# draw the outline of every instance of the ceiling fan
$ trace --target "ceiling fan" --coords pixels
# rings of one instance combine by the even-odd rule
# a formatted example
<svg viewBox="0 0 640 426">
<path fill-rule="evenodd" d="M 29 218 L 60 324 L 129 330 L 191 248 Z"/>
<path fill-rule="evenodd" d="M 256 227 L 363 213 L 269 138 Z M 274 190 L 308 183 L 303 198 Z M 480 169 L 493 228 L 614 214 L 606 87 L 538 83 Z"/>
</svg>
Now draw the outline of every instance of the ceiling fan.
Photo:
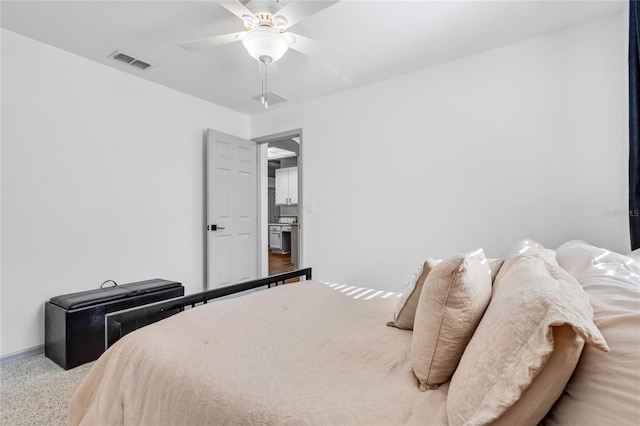
<svg viewBox="0 0 640 426">
<path fill-rule="evenodd" d="M 242 2 L 238 0 L 227 0 L 217 2 L 223 7 L 241 19 L 244 25 L 244 30 L 239 32 L 207 37 L 177 44 L 187 51 L 196 51 L 235 42 L 241 41 L 250 55 L 260 63 L 262 79 L 262 103 L 268 110 L 267 87 L 267 65 L 272 64 L 279 60 L 290 48 L 321 60 L 330 56 L 336 48 L 306 37 L 289 32 L 288 29 L 303 20 L 338 2 L 338 0 L 306 1 L 300 0 L 251 0 Z"/>
</svg>

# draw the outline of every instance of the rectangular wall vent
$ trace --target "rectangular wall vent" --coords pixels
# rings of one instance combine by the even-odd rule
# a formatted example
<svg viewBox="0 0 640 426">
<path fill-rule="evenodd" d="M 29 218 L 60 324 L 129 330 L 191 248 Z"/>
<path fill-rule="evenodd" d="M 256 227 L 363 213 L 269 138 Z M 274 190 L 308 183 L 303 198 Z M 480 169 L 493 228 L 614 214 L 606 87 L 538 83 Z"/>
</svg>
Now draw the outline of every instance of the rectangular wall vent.
<svg viewBox="0 0 640 426">
<path fill-rule="evenodd" d="M 113 59 L 143 70 L 148 68 L 152 66 L 152 64 L 134 57 L 133 56 L 117 50 L 109 56 Z"/>
</svg>

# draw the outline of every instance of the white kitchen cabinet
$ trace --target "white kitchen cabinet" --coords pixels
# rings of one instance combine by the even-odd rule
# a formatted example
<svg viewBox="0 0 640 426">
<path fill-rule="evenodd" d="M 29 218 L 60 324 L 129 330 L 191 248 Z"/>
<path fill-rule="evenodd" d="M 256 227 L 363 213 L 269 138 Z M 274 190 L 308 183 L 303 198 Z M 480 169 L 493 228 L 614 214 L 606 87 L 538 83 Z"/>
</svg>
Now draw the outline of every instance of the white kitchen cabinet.
<svg viewBox="0 0 640 426">
<path fill-rule="evenodd" d="M 276 250 L 282 250 L 282 237 L 281 226 L 277 225 L 270 225 L 269 228 L 270 232 L 269 233 L 269 248 Z"/>
<path fill-rule="evenodd" d="M 288 168 L 283 168 L 275 170 L 276 204 L 279 205 L 298 205 L 298 167 L 290 167 Z"/>
</svg>

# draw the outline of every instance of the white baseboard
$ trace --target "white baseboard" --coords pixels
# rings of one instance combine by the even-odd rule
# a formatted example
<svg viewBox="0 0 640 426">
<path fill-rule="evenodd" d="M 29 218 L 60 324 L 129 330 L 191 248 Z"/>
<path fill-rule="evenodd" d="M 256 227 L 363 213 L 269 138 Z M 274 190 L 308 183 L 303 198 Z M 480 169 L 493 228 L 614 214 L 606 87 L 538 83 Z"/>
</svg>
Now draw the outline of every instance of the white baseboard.
<svg viewBox="0 0 640 426">
<path fill-rule="evenodd" d="M 32 356 L 44 353 L 44 345 L 39 345 L 37 346 L 20 351 L 5 355 L 0 357 L 0 366 L 10 362 L 26 358 Z"/>
</svg>

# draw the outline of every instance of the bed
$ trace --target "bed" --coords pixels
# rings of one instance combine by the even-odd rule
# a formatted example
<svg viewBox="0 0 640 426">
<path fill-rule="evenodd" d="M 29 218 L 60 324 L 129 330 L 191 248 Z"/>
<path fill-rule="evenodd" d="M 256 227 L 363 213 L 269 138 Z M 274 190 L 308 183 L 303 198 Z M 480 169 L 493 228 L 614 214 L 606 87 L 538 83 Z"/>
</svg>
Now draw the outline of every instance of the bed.
<svg viewBox="0 0 640 426">
<path fill-rule="evenodd" d="M 338 425 L 359 424 L 374 425 L 535 424 L 640 424 L 640 269 L 639 261 L 579 242 L 569 242 L 556 251 L 544 249 L 545 254 L 525 255 L 517 242 L 503 261 L 490 264 L 491 301 L 464 344 L 456 372 L 423 392 L 420 388 L 415 366 L 415 330 L 386 326 L 398 311 L 399 301 L 414 294 L 420 280 L 419 273 L 407 284 L 414 290 L 401 294 L 356 286 L 312 280 L 258 291 L 244 296 L 204 304 L 123 336 L 101 356 L 77 390 L 70 403 L 69 420 L 72 425 L 122 424 L 133 425 L 235 424 L 260 425 Z M 535 259 L 541 264 L 553 263 L 553 275 L 570 276 L 589 306 L 591 329 L 546 327 L 554 333 L 536 333 L 543 341 L 551 340 L 551 349 L 544 353 L 536 346 L 537 368 L 529 360 L 515 367 L 531 380 L 520 383 L 512 360 L 508 374 L 501 370 L 502 363 L 483 356 L 499 347 L 490 340 L 504 335 L 490 319 L 510 310 L 507 322 L 514 318 L 513 300 L 501 298 L 519 262 Z M 485 389 L 489 381 L 498 388 L 475 395 L 486 400 L 497 394 L 499 409 L 487 418 L 488 409 L 479 402 L 477 412 L 465 413 L 473 399 L 465 396 L 467 389 Z M 571 344 L 561 353 L 562 329 L 569 330 Z M 421 291 L 423 296 L 434 273 L 433 269 Z M 437 263 L 424 262 L 423 274 Z M 482 353 L 473 359 L 472 348 Z M 569 316 L 562 324 L 571 325 Z M 535 279 L 530 288 L 539 287 Z"/>
<path fill-rule="evenodd" d="M 445 420 L 446 385 L 436 392 L 418 392 L 408 356 L 412 332 L 384 326 L 398 301 L 398 294 L 316 281 L 306 282 L 276 287 L 237 298 L 218 301 L 189 310 L 125 336 L 100 358 L 76 393 L 70 411 L 71 424 L 381 424 L 442 424 Z"/>
</svg>

